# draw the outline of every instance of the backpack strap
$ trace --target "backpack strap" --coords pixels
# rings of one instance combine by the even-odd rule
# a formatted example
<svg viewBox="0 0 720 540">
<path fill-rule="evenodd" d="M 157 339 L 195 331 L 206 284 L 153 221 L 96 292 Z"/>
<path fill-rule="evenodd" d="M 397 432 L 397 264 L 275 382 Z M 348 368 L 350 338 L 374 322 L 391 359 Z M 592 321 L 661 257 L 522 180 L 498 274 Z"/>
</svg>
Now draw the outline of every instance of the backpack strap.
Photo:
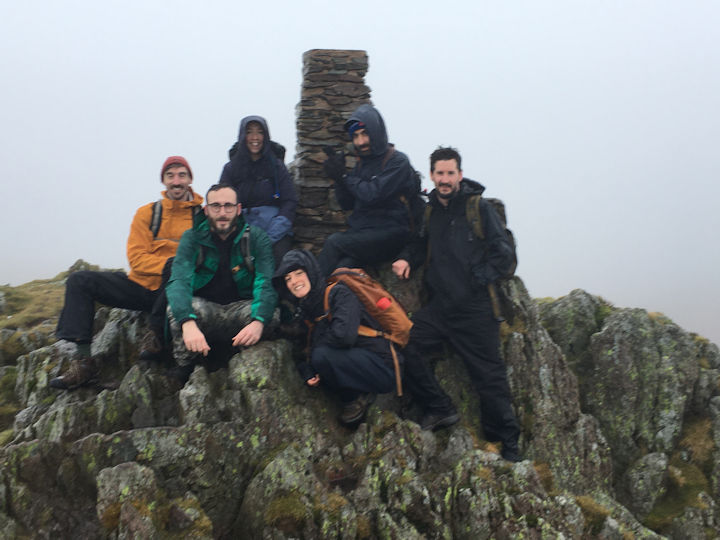
<svg viewBox="0 0 720 540">
<path fill-rule="evenodd" d="M 326 288 L 324 293 L 323 306 L 324 311 L 323 315 L 315 318 L 313 322 L 318 322 L 326 318 L 330 319 L 331 317 L 329 306 L 329 298 L 330 290 L 338 283 L 337 281 L 328 284 Z"/>
<path fill-rule="evenodd" d="M 273 165 L 273 171 L 274 183 L 275 191 L 274 189 L 273 199 L 278 200 L 280 199 L 279 181 L 278 176 L 279 176 L 278 171 L 278 167 L 277 160 L 271 156 L 271 160 Z"/>
<path fill-rule="evenodd" d="M 162 199 L 158 199 L 153 205 L 151 221 L 149 227 L 153 235 L 153 239 L 156 239 L 161 225 L 162 219 Z M 191 208 L 192 218 L 193 223 L 196 217 L 202 210 L 201 205 L 196 205 Z"/>
<path fill-rule="evenodd" d="M 389 145 L 389 147 L 385 154 L 381 163 L 381 170 L 383 170 L 387 164 L 387 163 L 394 153 L 395 151 L 394 145 Z"/>
<path fill-rule="evenodd" d="M 429 221 L 432 211 L 432 204 L 427 204 L 424 210 L 423 221 L 421 235 L 427 235 L 426 248 L 426 253 L 425 266 L 427 267 L 429 263 L 431 254 L 431 246 L 428 233 L 429 227 Z"/>
<path fill-rule="evenodd" d="M 251 226 L 247 225 L 244 230 L 240 240 L 240 244 L 241 252 L 243 259 L 244 263 L 250 274 L 254 274 L 255 270 L 254 261 L 250 249 L 250 227 Z"/>
<path fill-rule="evenodd" d="M 196 271 L 203 265 L 206 253 L 206 246 L 200 244 L 200 251 L 198 255 L 198 257 L 196 261 L 195 266 Z"/>
<path fill-rule="evenodd" d="M 151 221 L 149 227 L 153 235 L 153 239 L 157 238 L 158 233 L 161 225 L 162 215 L 162 198 L 153 204 L 152 215 Z"/>
<path fill-rule="evenodd" d="M 358 330 L 358 335 L 368 337 L 381 337 L 387 340 L 393 360 L 393 365 L 395 377 L 397 396 L 402 398 L 403 394 L 401 373 L 398 356 L 391 337 L 384 333 L 383 331 L 374 329 L 363 325 L 359 325 Z"/>
<path fill-rule="evenodd" d="M 466 219 L 471 226 L 475 235 L 483 241 L 485 238 L 480 210 L 480 206 L 482 198 L 481 194 L 469 196 L 466 202 Z"/>
<path fill-rule="evenodd" d="M 399 199 L 407 209 L 408 215 L 409 224 L 410 232 L 413 233 L 415 228 L 413 221 L 413 217 L 409 201 L 405 194 L 400 194 Z M 385 154 L 381 163 L 381 171 L 383 170 L 394 153 L 395 151 L 394 145 L 390 144 L 388 149 Z"/>
<path fill-rule="evenodd" d="M 466 218 L 472 229 L 475 236 L 482 240 L 485 239 L 480 210 L 482 195 L 478 194 L 468 198 L 466 202 Z M 499 322 L 506 321 L 502 314 L 502 310 L 496 283 L 488 283 L 487 288 L 490 299 L 494 317 Z"/>
</svg>

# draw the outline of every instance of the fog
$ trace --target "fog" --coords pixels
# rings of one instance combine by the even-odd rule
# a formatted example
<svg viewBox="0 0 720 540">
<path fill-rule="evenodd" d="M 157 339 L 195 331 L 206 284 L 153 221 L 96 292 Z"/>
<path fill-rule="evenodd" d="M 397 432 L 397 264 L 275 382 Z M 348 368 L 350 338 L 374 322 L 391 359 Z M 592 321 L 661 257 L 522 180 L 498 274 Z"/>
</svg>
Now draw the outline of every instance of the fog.
<svg viewBox="0 0 720 540">
<path fill-rule="evenodd" d="M 303 51 L 315 48 L 364 49 L 371 63 L 366 79 L 393 141 L 427 177 L 429 153 L 439 144 L 456 146 L 462 154 L 464 174 L 485 184 L 487 195 L 504 199 L 518 244 L 519 274 L 534 297 L 561 296 L 578 287 L 620 306 L 663 312 L 681 326 L 720 343 L 720 250 L 717 243 L 720 158 L 720 46 L 717 29 L 720 3 L 710 1 L 556 2 L 378 2 L 347 3 L 303 2 L 218 2 L 30 2 L 5 5 L 0 11 L 0 153 L 6 204 L 2 216 L 0 283 L 18 284 L 58 274 L 80 258 L 107 268 L 126 268 L 125 241 L 136 208 L 159 197 L 161 164 L 168 155 L 183 154 L 193 167 L 196 190 L 202 193 L 217 180 L 243 115 L 258 114 L 267 117 L 272 137 L 294 153 L 295 106 L 299 102 Z"/>
</svg>

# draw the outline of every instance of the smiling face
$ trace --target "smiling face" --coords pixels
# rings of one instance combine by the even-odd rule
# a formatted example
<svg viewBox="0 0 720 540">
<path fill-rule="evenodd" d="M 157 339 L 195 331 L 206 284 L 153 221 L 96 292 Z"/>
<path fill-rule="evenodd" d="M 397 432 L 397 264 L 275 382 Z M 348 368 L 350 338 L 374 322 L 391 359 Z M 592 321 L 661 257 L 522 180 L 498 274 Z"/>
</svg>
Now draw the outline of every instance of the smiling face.
<svg viewBox="0 0 720 540">
<path fill-rule="evenodd" d="M 170 165 L 163 174 L 162 181 L 166 188 L 166 194 L 169 199 L 174 200 L 184 200 L 187 196 L 189 192 L 189 187 L 192 182 L 192 178 L 187 168 L 179 164 L 177 165 Z"/>
<path fill-rule="evenodd" d="M 264 131 L 261 125 L 257 122 L 250 122 L 247 127 L 245 139 L 246 145 L 251 156 L 251 159 L 255 160 L 259 159 L 263 147 L 264 137 Z"/>
<path fill-rule="evenodd" d="M 284 276 L 286 286 L 290 292 L 292 294 L 297 298 L 301 299 L 307 296 L 312 288 L 307 273 L 304 269 L 300 268 L 290 272 Z"/>
<path fill-rule="evenodd" d="M 459 168 L 456 159 L 450 159 L 448 160 L 439 160 L 435 162 L 430 174 L 432 180 L 435 186 L 438 198 L 442 204 L 447 205 L 448 200 L 454 196 L 459 190 L 460 183 L 462 179 L 462 172 Z"/>
</svg>

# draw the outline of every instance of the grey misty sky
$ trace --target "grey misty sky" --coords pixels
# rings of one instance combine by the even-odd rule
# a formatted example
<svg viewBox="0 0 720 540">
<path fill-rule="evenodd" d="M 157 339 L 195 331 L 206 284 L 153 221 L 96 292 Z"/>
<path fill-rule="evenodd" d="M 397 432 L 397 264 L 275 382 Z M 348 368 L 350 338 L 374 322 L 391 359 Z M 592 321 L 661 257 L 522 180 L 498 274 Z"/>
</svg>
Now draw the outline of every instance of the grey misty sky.
<svg viewBox="0 0 720 540">
<path fill-rule="evenodd" d="M 193 167 L 196 190 L 202 193 L 217 180 L 242 116 L 259 113 L 267 118 L 272 136 L 295 154 L 295 106 L 299 102 L 303 51 L 315 48 L 364 49 L 371 63 L 366 79 L 394 143 L 427 178 L 428 154 L 439 144 L 456 146 L 462 153 L 464 174 L 487 185 L 487 195 L 503 198 L 518 242 L 519 273 L 533 297 L 560 296 L 579 287 L 619 305 L 663 312 L 685 328 L 720 342 L 720 250 L 717 243 L 720 158 L 720 37 L 720 2 L 621 1 L 485 2 L 364 1 L 359 3 L 293 2 L 50 1 L 5 3 L 0 9 L 0 154 L 6 203 L 2 216 L 0 283 L 16 284 L 54 276 L 80 258 L 103 267 L 126 268 L 125 241 L 136 208 L 159 197 L 159 168 L 167 155 L 183 154 Z"/>
</svg>

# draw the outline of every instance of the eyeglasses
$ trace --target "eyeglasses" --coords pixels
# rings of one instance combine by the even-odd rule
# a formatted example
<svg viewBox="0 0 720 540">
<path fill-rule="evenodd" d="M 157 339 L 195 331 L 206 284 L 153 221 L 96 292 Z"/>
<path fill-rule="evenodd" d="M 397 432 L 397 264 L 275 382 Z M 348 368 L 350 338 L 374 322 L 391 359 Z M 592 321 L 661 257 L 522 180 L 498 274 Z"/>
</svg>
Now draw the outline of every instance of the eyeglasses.
<svg viewBox="0 0 720 540">
<path fill-rule="evenodd" d="M 237 203 L 208 203 L 207 206 L 213 213 L 219 213 L 221 209 L 229 213 L 237 209 Z"/>
</svg>

